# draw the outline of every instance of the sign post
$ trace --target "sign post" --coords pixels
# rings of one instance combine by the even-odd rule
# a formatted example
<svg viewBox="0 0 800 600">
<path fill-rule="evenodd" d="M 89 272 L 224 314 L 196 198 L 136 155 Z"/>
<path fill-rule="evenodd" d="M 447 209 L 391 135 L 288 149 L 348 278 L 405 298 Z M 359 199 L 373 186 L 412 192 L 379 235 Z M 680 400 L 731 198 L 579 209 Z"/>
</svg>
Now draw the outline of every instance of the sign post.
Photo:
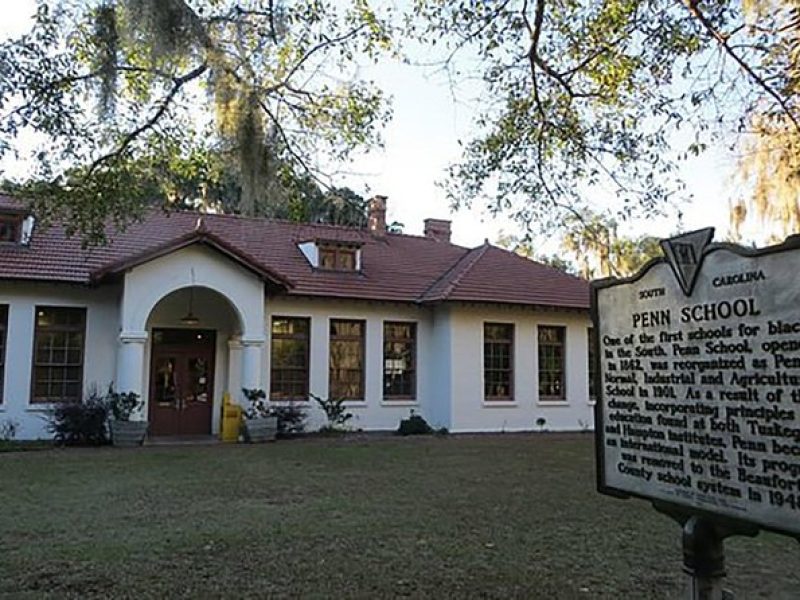
<svg viewBox="0 0 800 600">
<path fill-rule="evenodd" d="M 592 307 L 596 344 L 597 399 L 595 415 L 598 491 L 618 497 L 638 497 L 651 500 L 656 509 L 676 520 L 683 528 L 684 569 L 690 576 L 690 599 L 726 599 L 721 583 L 725 573 L 723 541 L 733 535 L 756 535 L 761 528 L 800 538 L 800 260 L 800 235 L 776 246 L 755 251 L 728 244 L 712 244 L 713 229 L 704 229 L 661 241 L 665 257 L 652 261 L 632 278 L 593 282 Z"/>
</svg>

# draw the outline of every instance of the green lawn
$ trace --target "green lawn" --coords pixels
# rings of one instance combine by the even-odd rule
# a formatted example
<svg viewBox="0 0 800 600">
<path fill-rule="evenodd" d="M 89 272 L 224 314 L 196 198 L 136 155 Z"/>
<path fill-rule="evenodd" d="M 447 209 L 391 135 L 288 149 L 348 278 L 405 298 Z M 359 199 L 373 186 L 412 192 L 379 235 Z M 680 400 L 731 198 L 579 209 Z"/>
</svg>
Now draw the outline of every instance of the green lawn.
<svg viewBox="0 0 800 600">
<path fill-rule="evenodd" d="M 415 439 L 383 438 L 306 439 L 256 446 L 155 447 L 132 450 L 80 449 L 0 454 L 0 597 L 242 597 L 247 596 L 380 597 L 674 598 L 682 594 L 680 528 L 641 501 L 603 498 L 594 491 L 593 448 L 590 435 L 495 435 Z M 800 587 L 800 544 L 787 538 L 763 534 L 756 538 L 728 540 L 729 585 L 740 598 L 797 598 Z"/>
</svg>

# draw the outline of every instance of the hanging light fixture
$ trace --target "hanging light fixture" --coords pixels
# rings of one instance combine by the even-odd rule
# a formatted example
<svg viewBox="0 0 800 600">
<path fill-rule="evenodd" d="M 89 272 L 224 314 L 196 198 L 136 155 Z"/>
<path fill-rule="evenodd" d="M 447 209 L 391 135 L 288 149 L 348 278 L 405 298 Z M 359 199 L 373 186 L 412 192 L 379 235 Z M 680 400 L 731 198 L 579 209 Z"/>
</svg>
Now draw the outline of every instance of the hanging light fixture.
<svg viewBox="0 0 800 600">
<path fill-rule="evenodd" d="M 195 326 L 200 323 L 200 319 L 193 314 L 193 305 L 195 281 L 194 267 L 191 270 L 191 286 L 189 290 L 190 294 L 189 299 L 188 311 L 186 315 L 180 319 L 181 323 L 188 326 Z"/>
</svg>

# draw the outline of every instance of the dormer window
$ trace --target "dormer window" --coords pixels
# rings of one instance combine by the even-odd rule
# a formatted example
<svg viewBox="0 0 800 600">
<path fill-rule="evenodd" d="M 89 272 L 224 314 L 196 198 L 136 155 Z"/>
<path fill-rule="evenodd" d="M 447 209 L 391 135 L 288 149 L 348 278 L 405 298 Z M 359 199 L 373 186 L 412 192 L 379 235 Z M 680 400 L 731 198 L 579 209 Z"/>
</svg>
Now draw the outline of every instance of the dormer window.
<svg viewBox="0 0 800 600">
<path fill-rule="evenodd" d="M 361 248 L 359 243 L 319 240 L 300 243 L 298 247 L 313 267 L 321 270 L 347 272 L 356 272 L 361 270 Z"/>
<path fill-rule="evenodd" d="M 347 271 L 352 271 L 356 270 L 357 260 L 357 248 L 347 246 L 321 245 L 319 249 L 319 268 L 324 269 Z"/>
<path fill-rule="evenodd" d="M 0 243 L 20 243 L 22 236 L 22 216 L 16 215 L 0 214 Z"/>
</svg>

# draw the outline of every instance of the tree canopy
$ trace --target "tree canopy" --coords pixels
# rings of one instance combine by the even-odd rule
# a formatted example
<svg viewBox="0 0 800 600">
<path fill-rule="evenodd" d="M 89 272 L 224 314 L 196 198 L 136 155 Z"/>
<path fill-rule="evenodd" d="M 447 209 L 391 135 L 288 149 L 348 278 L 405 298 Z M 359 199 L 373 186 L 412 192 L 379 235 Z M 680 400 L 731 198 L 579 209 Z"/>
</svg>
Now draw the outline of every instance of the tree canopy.
<svg viewBox="0 0 800 600">
<path fill-rule="evenodd" d="M 333 3 L 317 0 L 103 0 L 96 2 L 40 0 L 32 31 L 0 45 L 0 152 L 19 152 L 24 131 L 34 131 L 38 142 L 30 157 L 30 175 L 22 190 L 43 217 L 61 216 L 74 231 L 93 241 L 102 239 L 109 216 L 117 225 L 136 217 L 154 196 L 171 200 L 194 196 L 199 201 L 230 199 L 234 187 L 238 212 L 272 215 L 293 211 L 291 203 L 312 180 L 322 184 L 322 161 L 344 161 L 354 149 L 380 144 L 380 126 L 390 115 L 382 90 L 356 76 L 359 61 L 371 61 L 390 49 L 389 28 L 365 0 Z"/>
<path fill-rule="evenodd" d="M 510 213 L 524 226 L 547 229 L 565 224 L 568 217 L 580 218 L 587 208 L 598 211 L 597 198 L 616 198 L 614 210 L 622 217 L 670 208 L 686 194 L 675 169 L 680 160 L 690 161 L 714 143 L 756 147 L 748 180 L 753 192 L 747 199 L 756 213 L 800 222 L 797 178 L 798 105 L 800 10 L 791 0 L 748 0 L 743 3 L 719 0 L 505 0 L 490 3 L 471 0 L 416 0 L 411 28 L 420 39 L 444 48 L 442 64 L 455 80 L 476 73 L 483 83 L 482 109 L 477 120 L 478 133 L 464 143 L 463 159 L 451 168 L 445 188 L 454 207 L 482 200 L 492 211 Z"/>
<path fill-rule="evenodd" d="M 608 216 L 592 213 L 567 217 L 560 243 L 562 254 L 548 254 L 536 251 L 531 235 L 520 236 L 502 233 L 495 242 L 500 246 L 522 256 L 548 265 L 568 273 L 578 275 L 588 280 L 597 277 L 625 277 L 633 275 L 652 259 L 662 255 L 658 238 L 649 235 L 630 236 L 620 235 L 617 230 L 618 224 Z"/>
<path fill-rule="evenodd" d="M 441 64 L 456 82 L 478 78 L 483 93 L 474 136 L 463 141 L 463 159 L 451 167 L 444 188 L 454 208 L 483 202 L 491 211 L 509 214 L 528 230 L 569 232 L 576 222 L 590 231 L 592 214 L 610 213 L 614 220 L 671 209 L 687 195 L 676 168 L 716 144 L 734 145 L 740 151 L 744 194 L 731 203 L 734 228 L 752 216 L 780 221 L 788 231 L 800 228 L 798 158 L 800 123 L 797 108 L 800 10 L 792 0 L 504 0 L 410 0 L 403 15 L 365 0 L 40 0 L 34 26 L 28 34 L 0 45 L 0 153 L 20 152 L 25 131 L 35 131 L 37 144 L 30 157 L 30 177 L 24 188 L 41 215 L 65 217 L 73 230 L 92 240 L 101 239 L 108 217 L 119 225 L 136 216 L 153 196 L 172 202 L 217 203 L 245 214 L 298 215 L 321 210 L 302 206 L 302 198 L 346 198 L 346 193 L 327 194 L 323 163 L 334 169 L 356 150 L 381 144 L 380 127 L 392 116 L 383 90 L 359 77 L 359 64 L 396 55 L 404 40 L 415 39 L 425 57 L 441 51 Z M 309 181 L 322 188 L 310 192 Z"/>
</svg>

